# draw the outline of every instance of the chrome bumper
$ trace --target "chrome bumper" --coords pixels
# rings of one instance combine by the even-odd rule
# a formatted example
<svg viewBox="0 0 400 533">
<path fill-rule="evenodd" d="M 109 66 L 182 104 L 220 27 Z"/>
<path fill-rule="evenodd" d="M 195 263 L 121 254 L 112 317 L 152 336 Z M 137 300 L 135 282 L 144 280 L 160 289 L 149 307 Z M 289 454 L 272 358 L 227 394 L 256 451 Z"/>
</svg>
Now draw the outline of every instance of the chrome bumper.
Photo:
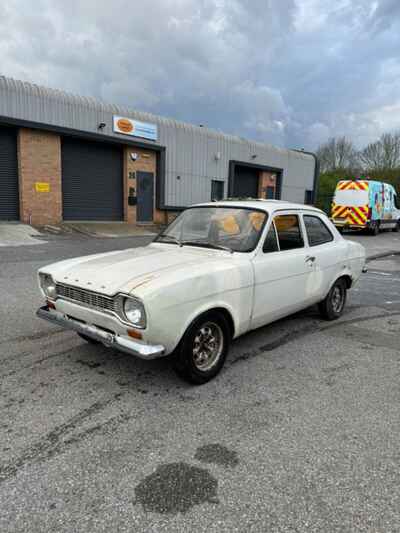
<svg viewBox="0 0 400 533">
<path fill-rule="evenodd" d="M 161 345 L 151 345 L 138 342 L 134 340 L 123 337 L 105 331 L 95 326 L 84 323 L 69 317 L 58 311 L 50 309 L 46 306 L 39 308 L 36 314 L 38 317 L 60 326 L 66 329 L 74 330 L 102 343 L 107 347 L 111 347 L 143 359 L 155 359 L 164 356 L 165 348 Z"/>
</svg>

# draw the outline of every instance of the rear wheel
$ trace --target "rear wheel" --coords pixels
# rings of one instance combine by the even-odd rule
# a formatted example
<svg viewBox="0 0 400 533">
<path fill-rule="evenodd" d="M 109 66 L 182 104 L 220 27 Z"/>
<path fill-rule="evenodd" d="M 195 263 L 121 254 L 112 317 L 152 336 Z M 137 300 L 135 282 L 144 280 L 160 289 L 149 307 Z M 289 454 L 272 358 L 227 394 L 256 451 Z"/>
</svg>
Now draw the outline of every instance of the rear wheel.
<svg viewBox="0 0 400 533">
<path fill-rule="evenodd" d="M 347 293 L 347 287 L 346 283 L 344 279 L 338 279 L 334 284 L 326 297 L 319 305 L 319 310 L 322 317 L 327 320 L 334 320 L 340 317 L 342 314 L 345 306 Z"/>
<path fill-rule="evenodd" d="M 396 225 L 393 229 L 392 231 L 396 232 L 400 232 L 400 220 L 398 220 Z"/>
<path fill-rule="evenodd" d="M 373 223 L 372 221 L 369 229 L 369 233 L 374 236 L 377 236 L 379 233 L 379 223 L 378 221 L 374 221 Z"/>
<path fill-rule="evenodd" d="M 181 378 L 191 383 L 198 384 L 202 384 L 208 382 L 218 374 L 223 366 L 228 352 L 231 336 L 229 326 L 224 316 L 217 312 L 211 312 L 201 316 L 192 323 L 184 335 L 175 352 L 173 358 L 174 369 Z"/>
</svg>

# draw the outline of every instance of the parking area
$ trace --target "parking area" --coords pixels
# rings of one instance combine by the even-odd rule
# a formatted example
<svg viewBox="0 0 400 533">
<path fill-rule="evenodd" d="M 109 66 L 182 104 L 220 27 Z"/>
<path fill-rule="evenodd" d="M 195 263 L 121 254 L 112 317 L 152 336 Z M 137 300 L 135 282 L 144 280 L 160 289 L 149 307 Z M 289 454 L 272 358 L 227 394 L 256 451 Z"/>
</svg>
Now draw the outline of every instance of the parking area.
<svg viewBox="0 0 400 533">
<path fill-rule="evenodd" d="M 347 531 L 397 532 L 400 521 L 400 393 L 399 384 L 400 366 L 400 255 L 392 255 L 371 261 L 359 284 L 350 292 L 345 316 L 335 322 L 323 322 L 314 308 L 258 330 L 235 341 L 224 371 L 213 381 L 201 387 L 190 387 L 175 376 L 167 360 L 145 362 L 105 348 L 87 344 L 73 333 L 60 330 L 35 318 L 34 314 L 41 301 L 36 284 L 36 270 L 43 264 L 74 256 L 146 244 L 151 238 L 98 239 L 75 235 L 47 236 L 36 246 L 3 246 L 0 253 L 0 338 L 1 379 L 0 410 L 0 531 L 15 532 L 129 532 L 194 531 L 198 532 Z M 400 251 L 400 235 L 387 232 L 377 237 L 347 236 L 366 244 L 371 256 L 393 250 Z"/>
</svg>

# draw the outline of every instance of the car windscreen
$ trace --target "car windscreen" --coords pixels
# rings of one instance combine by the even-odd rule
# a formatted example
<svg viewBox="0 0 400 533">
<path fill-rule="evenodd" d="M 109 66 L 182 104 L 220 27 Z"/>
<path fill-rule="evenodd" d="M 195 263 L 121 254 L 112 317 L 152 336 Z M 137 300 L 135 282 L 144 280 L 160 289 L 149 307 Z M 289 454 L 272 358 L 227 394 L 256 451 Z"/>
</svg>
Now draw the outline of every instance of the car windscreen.
<svg viewBox="0 0 400 533">
<path fill-rule="evenodd" d="M 189 208 L 180 215 L 156 238 L 154 242 L 162 242 L 183 245 L 189 245 L 225 249 L 237 252 L 251 252 L 256 246 L 260 237 L 267 218 L 267 213 L 259 210 L 235 207 L 222 207 L 206 206 Z"/>
</svg>

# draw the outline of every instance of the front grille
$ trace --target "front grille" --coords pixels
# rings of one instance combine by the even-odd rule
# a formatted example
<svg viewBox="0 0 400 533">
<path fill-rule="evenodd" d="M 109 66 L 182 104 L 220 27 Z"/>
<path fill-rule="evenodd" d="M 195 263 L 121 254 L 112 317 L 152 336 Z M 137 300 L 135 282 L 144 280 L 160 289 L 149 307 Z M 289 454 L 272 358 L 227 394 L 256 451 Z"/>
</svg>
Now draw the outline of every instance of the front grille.
<svg viewBox="0 0 400 533">
<path fill-rule="evenodd" d="M 83 289 L 62 284 L 56 284 L 56 289 L 58 297 L 67 299 L 71 301 L 76 302 L 85 306 L 108 312 L 116 312 L 116 301 L 112 298 L 93 292 Z"/>
</svg>

